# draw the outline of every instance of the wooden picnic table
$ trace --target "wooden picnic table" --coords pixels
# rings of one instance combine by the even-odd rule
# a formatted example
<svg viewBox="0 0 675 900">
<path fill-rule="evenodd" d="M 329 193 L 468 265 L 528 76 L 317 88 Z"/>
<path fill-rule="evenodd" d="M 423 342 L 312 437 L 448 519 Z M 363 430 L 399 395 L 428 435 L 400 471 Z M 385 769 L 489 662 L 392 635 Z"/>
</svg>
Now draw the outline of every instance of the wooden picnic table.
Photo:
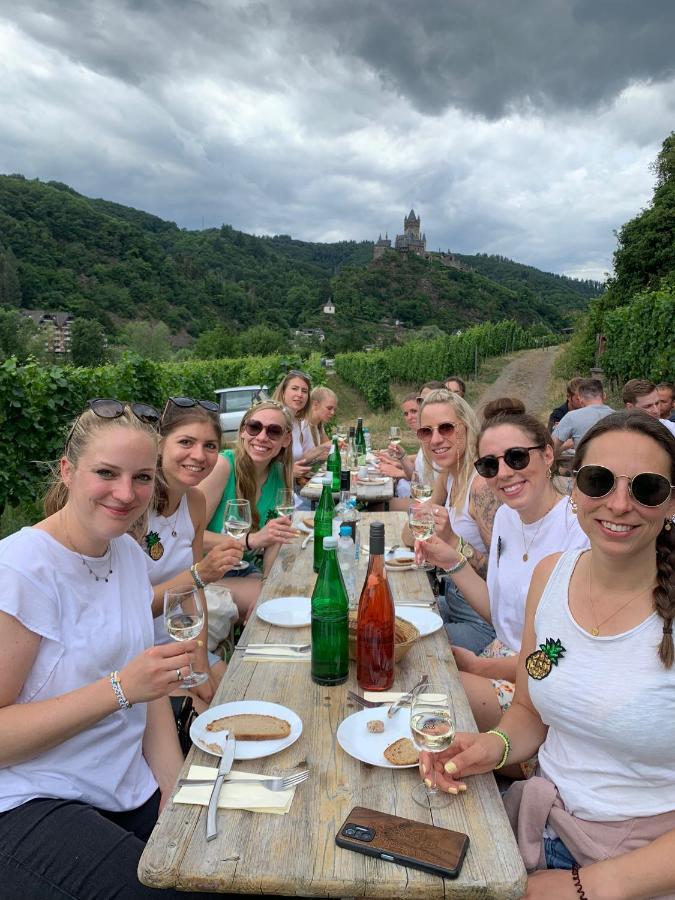
<svg viewBox="0 0 675 900">
<path fill-rule="evenodd" d="M 381 483 L 367 484 L 353 478 L 352 489 L 358 501 L 384 503 L 388 510 L 388 502 L 394 497 L 394 480 L 388 476 L 382 476 Z M 313 507 L 320 498 L 322 487 L 321 481 L 312 479 L 300 491 L 300 495 L 304 498 L 311 501 Z M 334 493 L 335 500 L 339 497 L 339 491 Z"/>
<path fill-rule="evenodd" d="M 206 807 L 166 804 L 139 863 L 139 879 L 148 886 L 248 894 L 388 898 L 402 896 L 414 898 L 519 898 L 527 881 L 525 871 L 492 774 L 469 778 L 467 792 L 454 797 L 448 807 L 429 811 L 416 804 L 409 795 L 420 777 L 417 769 L 389 769 L 364 764 L 345 753 L 335 739 L 339 723 L 359 709 L 348 700 L 347 689 L 358 690 L 354 662 L 345 685 L 324 688 L 311 682 L 309 662 L 255 662 L 236 652 L 212 705 L 234 700 L 259 699 L 280 703 L 296 711 L 303 720 L 303 731 L 298 741 L 275 756 L 234 764 L 237 769 L 275 775 L 299 767 L 310 769 L 311 778 L 297 788 L 290 812 L 283 816 L 233 810 L 218 812 L 219 832 L 217 839 L 207 844 L 205 836 Z M 336 847 L 334 837 L 350 810 L 358 805 L 468 833 L 471 844 L 458 880 L 446 880 Z M 455 666 L 444 628 L 417 641 L 396 669 L 393 691 L 408 689 L 426 672 L 431 680 L 449 682 L 458 730 L 475 730 L 475 724 Z M 298 543 L 283 547 L 264 586 L 261 601 L 278 596 L 311 594 L 314 583 L 311 545 L 303 551 Z M 244 631 L 241 642 L 308 642 L 310 628 L 290 629 L 268 625 L 253 615 Z M 390 583 L 394 598 L 428 601 L 432 596 L 426 574 L 418 571 L 390 572 Z M 404 519 L 403 512 L 364 514 L 361 521 L 362 541 L 367 542 L 368 520 L 385 520 L 387 544 L 397 542 Z M 214 766 L 216 759 L 193 746 L 182 775 L 192 763 Z"/>
</svg>

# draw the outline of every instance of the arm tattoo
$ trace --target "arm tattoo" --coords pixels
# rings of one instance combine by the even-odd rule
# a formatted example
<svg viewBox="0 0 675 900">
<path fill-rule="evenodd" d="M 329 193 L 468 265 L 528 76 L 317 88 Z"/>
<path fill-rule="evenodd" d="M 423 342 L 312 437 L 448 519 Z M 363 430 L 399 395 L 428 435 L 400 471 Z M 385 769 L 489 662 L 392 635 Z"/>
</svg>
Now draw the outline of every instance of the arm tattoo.
<svg viewBox="0 0 675 900">
<path fill-rule="evenodd" d="M 496 512 L 501 503 L 493 491 L 486 485 L 480 485 L 471 495 L 470 511 L 477 524 L 486 547 L 489 547 L 491 542 L 493 525 Z"/>
</svg>

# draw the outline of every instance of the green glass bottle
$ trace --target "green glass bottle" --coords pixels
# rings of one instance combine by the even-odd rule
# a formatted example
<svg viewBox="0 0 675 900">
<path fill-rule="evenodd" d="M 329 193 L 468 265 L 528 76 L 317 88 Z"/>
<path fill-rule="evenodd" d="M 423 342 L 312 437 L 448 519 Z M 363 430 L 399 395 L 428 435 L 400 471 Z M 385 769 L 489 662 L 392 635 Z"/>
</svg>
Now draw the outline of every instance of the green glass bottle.
<svg viewBox="0 0 675 900">
<path fill-rule="evenodd" d="M 348 597 L 337 559 L 336 549 L 337 541 L 333 536 L 324 538 L 323 545 L 323 559 L 311 600 L 311 677 L 314 682 L 323 685 L 336 685 L 345 682 L 348 676 L 349 666 Z"/>
<path fill-rule="evenodd" d="M 366 465 L 366 457 L 367 451 L 363 427 L 363 419 L 358 417 L 355 435 L 355 443 L 358 455 L 358 465 Z"/>
<path fill-rule="evenodd" d="M 329 455 L 326 462 L 327 471 L 332 473 L 332 492 L 340 492 L 341 458 L 337 437 L 334 437 Z"/>
<path fill-rule="evenodd" d="M 313 568 L 315 572 L 319 572 L 323 558 L 323 539 L 332 535 L 333 521 L 335 514 L 335 507 L 332 494 L 332 475 L 326 475 L 323 479 L 323 486 L 320 501 L 314 515 L 314 545 Z"/>
</svg>

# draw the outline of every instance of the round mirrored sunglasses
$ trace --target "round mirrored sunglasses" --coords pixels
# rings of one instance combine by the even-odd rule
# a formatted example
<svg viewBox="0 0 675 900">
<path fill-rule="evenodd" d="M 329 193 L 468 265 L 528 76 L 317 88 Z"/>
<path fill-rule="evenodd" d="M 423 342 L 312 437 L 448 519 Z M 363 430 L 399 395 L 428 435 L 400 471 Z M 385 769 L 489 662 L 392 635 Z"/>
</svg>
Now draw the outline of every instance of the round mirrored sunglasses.
<svg viewBox="0 0 675 900">
<path fill-rule="evenodd" d="M 631 497 L 640 505 L 650 508 L 656 508 L 666 503 L 670 497 L 674 486 L 669 482 L 668 478 L 658 473 L 644 472 L 634 476 L 618 475 L 605 466 L 588 464 L 581 467 L 573 473 L 575 477 L 577 488 L 585 495 L 593 499 L 600 499 L 609 495 L 616 489 L 617 479 L 622 478 L 628 479 L 628 490 Z"/>
</svg>

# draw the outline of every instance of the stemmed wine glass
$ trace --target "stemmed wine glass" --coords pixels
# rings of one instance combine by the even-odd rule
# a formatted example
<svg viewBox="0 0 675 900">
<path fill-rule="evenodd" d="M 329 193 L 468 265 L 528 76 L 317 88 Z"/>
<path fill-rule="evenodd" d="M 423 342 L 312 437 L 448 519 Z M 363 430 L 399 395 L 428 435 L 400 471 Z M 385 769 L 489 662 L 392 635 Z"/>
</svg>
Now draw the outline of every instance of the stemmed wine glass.
<svg viewBox="0 0 675 900">
<path fill-rule="evenodd" d="M 344 424 L 337 424 L 335 427 L 335 431 L 334 433 L 341 445 L 343 443 L 347 440 L 348 434 L 348 430 L 347 425 L 343 423 Z"/>
<path fill-rule="evenodd" d="M 438 753 L 450 747 L 454 738 L 455 730 L 450 697 L 446 686 L 438 684 L 427 684 L 413 695 L 410 712 L 410 724 L 412 740 L 418 750 L 433 753 Z M 451 803 L 449 795 L 437 789 L 435 768 L 433 764 L 429 776 L 432 783 L 428 788 L 422 781 L 412 790 L 412 797 L 415 802 L 426 808 L 441 808 Z"/>
<path fill-rule="evenodd" d="M 408 515 L 409 526 L 415 540 L 415 544 L 428 540 L 435 533 L 435 521 L 433 510 L 429 507 L 420 503 L 414 503 L 409 506 Z M 414 563 L 413 569 L 428 571 L 435 568 L 428 563 L 424 562 L 420 564 Z"/>
<path fill-rule="evenodd" d="M 295 504 L 293 491 L 281 488 L 276 491 L 275 506 L 276 511 L 279 516 L 292 518 L 295 508 Z"/>
<path fill-rule="evenodd" d="M 423 501 L 429 499 L 432 495 L 433 489 L 433 485 L 428 481 L 417 471 L 413 471 L 411 482 L 411 495 L 414 499 Z"/>
<path fill-rule="evenodd" d="M 222 532 L 239 541 L 243 540 L 252 527 L 252 520 L 250 503 L 247 499 L 227 500 L 224 516 Z M 243 560 L 231 568 L 238 570 L 242 570 L 248 568 L 249 564 L 247 561 Z"/>
<path fill-rule="evenodd" d="M 167 631 L 171 638 L 177 641 L 188 641 L 198 637 L 204 626 L 204 611 L 203 602 L 199 591 L 195 587 L 186 589 L 170 589 L 165 591 L 164 598 L 164 619 Z M 205 682 L 208 678 L 208 674 L 194 671 L 190 662 L 189 671 L 180 684 L 184 688 L 190 688 Z"/>
<path fill-rule="evenodd" d="M 401 441 L 401 430 L 399 426 L 390 426 L 389 433 L 389 440 L 390 444 L 400 445 Z"/>
</svg>

